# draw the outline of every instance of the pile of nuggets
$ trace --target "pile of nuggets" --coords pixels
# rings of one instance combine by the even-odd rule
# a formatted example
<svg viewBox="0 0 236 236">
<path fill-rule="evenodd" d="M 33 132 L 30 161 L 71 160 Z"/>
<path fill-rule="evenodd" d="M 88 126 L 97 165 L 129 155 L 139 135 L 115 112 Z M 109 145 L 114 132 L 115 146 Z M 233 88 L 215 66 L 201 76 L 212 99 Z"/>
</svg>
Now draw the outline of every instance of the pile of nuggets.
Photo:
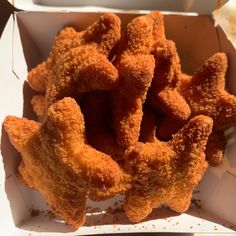
<svg viewBox="0 0 236 236">
<path fill-rule="evenodd" d="M 105 200 L 119 194 L 124 194 L 124 211 L 131 222 L 138 222 L 146 218 L 154 209 L 164 204 L 180 214 L 189 208 L 193 190 L 201 179 L 209 165 L 216 166 L 221 163 L 225 142 L 223 130 L 236 122 L 236 97 L 225 91 L 225 77 L 227 66 L 227 56 L 223 53 L 216 53 L 208 59 L 194 75 L 188 75 L 182 72 L 179 58 L 174 41 L 166 39 L 162 13 L 155 11 L 147 15 L 134 18 L 126 27 L 121 36 L 121 23 L 119 17 L 110 13 L 104 14 L 92 25 L 78 33 L 74 28 L 68 27 L 61 30 L 54 40 L 48 59 L 29 72 L 28 83 L 38 93 L 32 99 L 32 106 L 37 115 L 43 119 L 41 123 L 23 118 L 7 116 L 4 122 L 4 126 L 14 147 L 21 153 L 22 159 L 18 168 L 20 180 L 26 185 L 39 191 L 44 197 L 53 211 L 64 219 L 66 223 L 78 228 L 85 222 L 87 198 L 97 201 Z"/>
</svg>

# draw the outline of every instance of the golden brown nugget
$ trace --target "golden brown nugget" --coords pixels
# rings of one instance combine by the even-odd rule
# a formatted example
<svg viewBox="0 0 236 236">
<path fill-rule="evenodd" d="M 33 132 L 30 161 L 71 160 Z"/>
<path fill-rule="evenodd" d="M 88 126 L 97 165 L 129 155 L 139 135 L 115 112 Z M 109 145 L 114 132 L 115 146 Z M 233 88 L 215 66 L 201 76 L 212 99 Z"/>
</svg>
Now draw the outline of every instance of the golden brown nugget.
<svg viewBox="0 0 236 236">
<path fill-rule="evenodd" d="M 84 45 L 91 45 L 95 47 L 99 52 L 107 57 L 111 50 L 120 39 L 121 29 L 120 27 L 121 23 L 119 17 L 112 13 L 106 13 L 100 17 L 97 22 L 96 22 L 83 31 L 78 32 L 71 27 L 67 27 L 59 32 L 58 36 L 54 40 L 51 52 L 47 60 L 43 62 L 29 72 L 28 77 L 28 81 L 30 86 L 36 91 L 41 93 L 45 93 L 46 91 L 48 81 L 51 79 L 51 75 L 50 71 L 55 63 L 59 60 L 62 55 L 70 50 L 70 49 Z"/>
<path fill-rule="evenodd" d="M 112 94 L 113 102 L 113 125 L 116 135 L 117 139 L 117 143 L 124 148 L 126 148 L 136 143 L 139 139 L 141 123 L 143 114 L 142 109 L 143 104 L 146 98 L 147 91 L 151 85 L 151 81 L 153 77 L 154 67 L 154 58 L 150 55 L 138 55 L 134 56 L 124 56 L 120 61 L 119 66 L 117 66 L 119 73 L 121 81 L 120 87 Z"/>
<path fill-rule="evenodd" d="M 210 117 L 214 120 L 213 135 L 220 131 L 235 124 L 236 122 L 236 96 L 229 94 L 225 89 L 225 76 L 227 68 L 227 58 L 225 53 L 216 53 L 211 57 L 209 58 L 195 74 L 191 77 L 185 75 L 183 78 L 183 82 L 179 85 L 181 95 L 185 98 L 191 109 L 191 117 L 197 115 L 202 114 Z M 209 163 L 212 165 L 216 165 L 216 163 L 220 163 L 220 156 L 223 157 L 223 150 L 220 155 L 217 147 L 213 151 L 213 145 L 209 145 L 210 150 L 206 150 L 207 154 L 213 153 L 217 153 L 215 161 L 213 157 L 208 156 Z M 164 127 L 164 124 L 161 128 L 162 134 L 173 134 L 176 130 L 174 126 L 172 125 Z M 219 140 L 216 145 L 219 147 Z M 172 124 L 176 122 L 173 119 Z M 224 144 L 221 144 L 222 148 L 223 148 Z M 169 122 L 166 120 L 165 124 Z M 168 118 L 170 122 L 171 119 Z M 181 124 L 184 125 L 184 122 Z"/>
<path fill-rule="evenodd" d="M 59 215 L 69 224 L 78 228 L 85 222 L 85 209 L 86 199 L 88 195 L 95 200 L 99 200 L 100 194 L 102 199 L 113 196 L 117 193 L 124 190 L 123 182 L 126 180 L 128 175 L 123 172 L 115 161 L 109 156 L 96 150 L 87 144 L 85 134 L 85 129 L 83 117 L 79 107 L 72 98 L 65 98 L 50 106 L 46 121 L 41 125 L 37 122 L 11 116 L 6 117 L 4 123 L 4 127 L 9 136 L 12 143 L 17 150 L 21 153 L 23 164 L 20 165 L 19 172 L 26 184 L 38 190 L 43 195 L 54 212 Z"/>
<path fill-rule="evenodd" d="M 86 92 L 101 90 L 108 90 L 113 89 L 118 86 L 119 80 L 118 72 L 114 66 L 108 60 L 105 56 L 101 54 L 92 46 L 85 46 L 81 47 L 77 47 L 70 50 L 61 57 L 57 64 L 55 64 L 52 70 L 53 71 L 51 80 L 47 87 L 46 92 L 44 100 L 41 94 L 40 100 L 39 97 L 33 98 L 32 103 L 34 105 L 34 109 L 38 115 L 44 114 L 45 117 L 48 107 L 55 102 L 67 96 L 72 97 L 77 99 L 81 95 Z M 45 105 L 44 109 L 41 107 Z"/>
<path fill-rule="evenodd" d="M 164 22 L 164 18 L 162 14 L 158 11 L 153 11 L 148 14 L 145 16 L 153 20 L 153 42 L 154 40 L 153 44 L 155 45 L 155 43 L 166 38 L 165 33 Z"/>
<path fill-rule="evenodd" d="M 123 55 L 138 55 L 142 54 L 146 55 L 150 54 L 150 53 L 152 49 L 154 40 L 153 39 L 153 23 L 154 23 L 152 19 L 146 16 L 135 17 L 127 26 L 121 38 L 121 43 L 120 41 L 117 53 L 117 60 L 119 61 L 120 57 Z"/>
<path fill-rule="evenodd" d="M 191 109 L 192 115 L 196 115 L 201 114 L 206 115 L 212 118 L 214 122 L 214 131 L 218 131 L 226 128 L 235 124 L 236 120 L 236 96 L 229 94 L 225 89 L 225 78 L 227 67 L 227 58 L 225 53 L 216 53 L 207 60 L 204 64 L 188 82 L 185 79 L 185 84 L 181 86 L 181 95 L 185 98 Z"/>
<path fill-rule="evenodd" d="M 181 68 L 180 61 L 174 42 L 169 40 L 159 40 L 155 45 L 153 52 L 155 59 L 155 69 L 154 76 L 150 90 L 148 94 L 148 100 L 151 105 L 158 110 L 159 110 L 166 114 L 170 117 L 177 120 L 185 120 L 190 116 L 191 111 L 189 106 L 183 97 L 179 92 L 178 86 L 180 82 L 181 76 Z"/>
<path fill-rule="evenodd" d="M 123 36 L 122 37 L 116 60 L 115 65 L 119 73 L 120 79 L 121 80 L 120 85 L 114 92 L 112 96 L 113 104 L 112 103 L 113 111 L 113 125 L 116 135 L 117 143 L 125 149 L 137 142 L 140 134 L 140 129 L 143 112 L 142 111 L 142 107 L 144 102 L 153 77 L 154 67 L 155 62 L 153 57 L 150 53 L 153 45 L 153 20 L 146 16 L 139 16 L 141 17 L 134 18 L 127 26 Z"/>
<path fill-rule="evenodd" d="M 157 141 L 153 143 L 138 143 L 128 149 L 126 153 L 125 166 L 127 170 L 133 177 L 133 181 L 132 188 L 126 194 L 124 209 L 130 221 L 134 222 L 138 222 L 146 218 L 152 212 L 153 208 L 157 208 L 162 204 L 166 204 L 175 211 L 180 212 L 186 211 L 190 205 L 192 193 L 194 188 L 201 179 L 208 165 L 204 153 L 208 138 L 212 130 L 213 122 L 209 117 L 200 115 L 193 118 L 168 142 Z"/>
</svg>

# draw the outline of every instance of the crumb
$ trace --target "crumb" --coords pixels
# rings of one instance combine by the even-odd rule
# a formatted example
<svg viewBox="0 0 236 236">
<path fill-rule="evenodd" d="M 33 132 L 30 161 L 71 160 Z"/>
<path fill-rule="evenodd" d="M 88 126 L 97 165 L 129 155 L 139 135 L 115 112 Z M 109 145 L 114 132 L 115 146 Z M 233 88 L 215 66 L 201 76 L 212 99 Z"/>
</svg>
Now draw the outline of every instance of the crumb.
<svg viewBox="0 0 236 236">
<path fill-rule="evenodd" d="M 41 212 L 37 209 L 36 209 L 30 208 L 32 209 L 29 209 L 31 216 L 31 217 L 35 217 L 39 215 L 40 213 Z"/>
<path fill-rule="evenodd" d="M 50 210 L 49 209 L 46 213 L 46 216 L 50 219 L 54 219 L 56 217 L 55 213 Z"/>
<path fill-rule="evenodd" d="M 193 205 L 200 209 L 201 207 L 201 201 L 198 199 L 192 199 L 191 202 Z"/>
</svg>

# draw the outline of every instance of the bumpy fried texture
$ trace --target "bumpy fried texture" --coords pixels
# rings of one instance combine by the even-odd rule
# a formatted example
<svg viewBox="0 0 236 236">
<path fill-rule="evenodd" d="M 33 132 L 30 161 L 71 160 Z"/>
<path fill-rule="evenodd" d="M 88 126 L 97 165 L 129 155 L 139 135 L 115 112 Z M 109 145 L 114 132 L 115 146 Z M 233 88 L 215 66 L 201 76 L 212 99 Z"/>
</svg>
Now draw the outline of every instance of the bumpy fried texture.
<svg viewBox="0 0 236 236">
<path fill-rule="evenodd" d="M 214 120 L 213 135 L 220 131 L 235 124 L 236 122 L 236 96 L 229 94 L 225 89 L 225 76 L 227 68 L 227 56 L 223 53 L 216 53 L 206 61 L 200 69 L 196 72 L 194 76 L 188 76 L 184 75 L 179 87 L 181 95 L 185 98 L 191 109 L 191 116 L 202 114 L 210 117 Z M 223 156 L 223 151 L 224 143 L 221 143 L 219 138 L 214 148 L 214 144 L 209 144 L 206 151 L 208 160 L 210 164 L 214 166 L 218 163 L 220 163 Z M 181 122 L 176 123 L 173 119 L 169 119 L 162 125 L 161 130 L 162 135 L 167 136 L 174 133 L 176 130 L 177 125 L 173 125 L 174 123 L 179 125 L 181 127 Z M 170 122 L 171 123 L 168 127 L 164 125 Z M 214 153 L 214 155 L 208 156 Z M 183 121 L 182 125 L 184 125 Z"/>
<path fill-rule="evenodd" d="M 138 55 L 134 56 L 124 56 L 120 61 L 119 65 L 117 65 L 121 81 L 120 87 L 112 94 L 113 98 L 113 126 L 116 133 L 117 141 L 124 149 L 136 143 L 138 140 L 140 134 L 140 130 L 143 112 L 142 111 L 142 106 L 146 98 L 147 91 L 150 86 L 153 75 L 154 69 L 154 58 L 150 55 Z"/>
<path fill-rule="evenodd" d="M 225 78 L 227 67 L 227 58 L 225 53 L 216 53 L 205 62 L 204 64 L 190 80 L 185 82 L 184 86 L 181 87 L 181 93 L 191 107 L 192 115 L 204 114 L 212 118 L 214 122 L 214 130 L 218 131 L 228 127 L 234 125 L 236 121 L 236 96 L 229 94 L 225 89 Z"/>
<path fill-rule="evenodd" d="M 51 75 L 50 71 L 53 66 L 60 58 L 63 55 L 71 49 L 77 47 L 84 45 L 91 45 L 95 47 L 99 52 L 107 57 L 111 50 L 120 39 L 120 27 L 121 23 L 119 18 L 114 14 L 110 13 L 106 13 L 100 17 L 98 21 L 93 24 L 83 31 L 78 32 L 71 27 L 67 27 L 61 31 L 58 35 L 54 40 L 51 53 L 46 61 L 41 63 L 35 68 L 30 71 L 28 75 L 28 81 L 30 86 L 36 91 L 41 93 L 45 93 L 46 91 L 48 81 L 50 81 Z"/>
<path fill-rule="evenodd" d="M 166 38 L 165 33 L 164 22 L 164 18 L 162 14 L 158 11 L 152 11 L 147 15 L 145 16 L 153 20 L 153 28 L 152 32 L 153 34 L 153 38 L 154 44 L 160 40 L 162 40 Z"/>
<path fill-rule="evenodd" d="M 178 86 L 180 82 L 181 76 L 181 69 L 180 62 L 177 51 L 175 45 L 173 41 L 165 40 L 159 40 L 155 45 L 153 52 L 155 59 L 155 69 L 154 76 L 150 90 L 148 94 L 148 99 L 151 105 L 155 108 L 161 111 L 174 119 L 181 120 L 186 120 L 189 116 L 191 112 L 190 108 L 186 101 L 180 94 L 178 90 Z"/>
<path fill-rule="evenodd" d="M 124 209 L 131 222 L 139 222 L 148 216 L 151 212 L 153 208 L 157 208 L 162 204 L 166 204 L 175 211 L 179 212 L 183 212 L 187 210 L 190 204 L 193 189 L 201 179 L 208 165 L 206 161 L 204 152 L 208 137 L 212 130 L 213 123 L 211 118 L 204 116 L 198 116 L 193 118 L 168 142 L 157 141 L 154 143 L 138 143 L 128 149 L 126 153 L 125 165 L 128 171 L 133 177 L 133 181 L 132 188 L 126 194 Z"/>
<path fill-rule="evenodd" d="M 31 102 L 34 112 L 40 117 L 44 117 L 46 114 L 46 107 L 45 96 L 43 95 L 34 95 L 31 100 Z"/>
<path fill-rule="evenodd" d="M 4 120 L 4 126 L 14 147 L 22 154 L 22 163 L 19 169 L 20 175 L 24 183 L 36 189 L 41 192 L 54 212 L 62 217 L 69 224 L 75 227 L 81 226 L 85 220 L 85 203 L 88 195 L 93 199 L 98 200 L 113 196 L 118 192 L 124 191 L 128 186 L 129 176 L 123 172 L 115 161 L 109 156 L 96 150 L 87 144 L 85 136 L 85 129 L 83 117 L 79 107 L 72 98 L 65 98 L 50 106 L 47 118 L 43 125 L 26 119 L 9 116 Z"/>
<path fill-rule="evenodd" d="M 152 81 L 154 70 L 154 58 L 150 54 L 153 44 L 153 29 L 154 22 L 150 17 L 142 16 L 134 19 L 128 24 L 121 41 L 116 60 L 115 65 L 119 73 L 121 84 L 114 92 L 112 97 L 113 103 L 113 116 L 114 128 L 116 135 L 117 141 L 124 149 L 136 143 L 139 139 L 141 122 L 143 113 L 142 110 L 142 106 L 146 98 L 146 95 Z"/>
<path fill-rule="evenodd" d="M 224 156 L 224 152 L 226 145 L 226 139 L 223 131 L 218 131 L 220 132 L 213 132 L 209 137 L 205 152 L 206 154 L 206 158 L 208 162 L 211 166 L 217 166 L 221 163 Z"/>
<path fill-rule="evenodd" d="M 111 110 L 109 97 L 109 93 L 101 92 L 93 92 L 82 95 L 84 96 L 81 99 L 81 108 L 85 118 L 86 130 L 88 141 L 94 148 L 111 156 L 114 160 L 118 161 L 124 159 L 124 149 L 116 143 L 114 133 L 111 128 L 109 123 L 111 119 Z"/>
<path fill-rule="evenodd" d="M 74 29 L 70 27 L 63 29 L 55 39 L 48 59 L 29 72 L 28 81 L 31 87 L 35 90 L 43 94 L 46 93 L 45 98 L 41 97 L 33 97 L 32 102 L 33 108 L 37 115 L 45 117 L 48 107 L 57 100 L 66 96 L 75 97 L 74 90 L 71 86 L 74 85 L 71 80 L 77 80 L 79 84 L 74 84 L 77 86 L 80 85 L 86 90 L 84 87 L 88 86 L 88 90 L 91 89 L 100 90 L 113 88 L 117 85 L 118 73 L 111 63 L 107 59 L 108 55 L 120 38 L 120 19 L 115 15 L 111 13 L 108 13 L 101 16 L 99 20 L 82 32 L 78 32 Z M 74 57 L 78 56 L 78 53 L 81 54 L 76 61 Z M 71 76 L 76 77 L 73 79 L 67 77 Z M 88 80 L 94 82 L 88 84 Z M 84 60 L 89 55 L 88 60 Z M 93 84 L 94 88 L 91 88 L 91 84 Z M 59 73 L 63 74 L 63 78 Z M 84 77 L 83 81 L 80 80 Z"/>
<path fill-rule="evenodd" d="M 95 48 L 91 46 L 85 46 L 81 47 L 73 48 L 62 56 L 58 64 L 53 67 L 54 75 L 52 82 L 48 86 L 45 97 L 46 108 L 58 100 L 66 96 L 75 97 L 75 98 L 84 93 L 96 90 L 107 90 L 114 89 L 118 84 L 118 73 L 114 66 L 111 64 L 105 56 L 97 52 Z"/>
<path fill-rule="evenodd" d="M 225 89 L 225 77 L 227 66 L 227 56 L 223 53 L 216 53 L 205 62 L 202 67 L 198 70 L 194 76 L 190 77 L 184 77 L 183 82 L 180 86 L 180 91 L 182 95 L 186 100 L 190 107 L 191 108 L 192 116 L 202 114 L 206 115 L 210 117 L 214 120 L 214 130 L 218 131 L 228 127 L 232 125 L 236 122 L 236 97 L 228 93 Z"/>
<path fill-rule="evenodd" d="M 45 117 L 48 107 L 55 102 L 67 96 L 78 98 L 82 94 L 86 92 L 100 90 L 109 90 L 117 87 L 118 83 L 118 73 L 115 67 L 108 60 L 105 56 L 101 54 L 92 46 L 85 46 L 81 47 L 77 47 L 70 50 L 60 57 L 62 58 L 56 63 L 52 69 L 52 77 L 50 83 L 48 83 L 44 100 L 42 96 L 40 97 L 33 98 L 32 103 L 34 105 L 34 109 L 37 113 L 39 115 L 43 114 Z M 43 109 L 42 105 L 45 105 L 44 109 Z"/>
<path fill-rule="evenodd" d="M 119 45 L 117 55 L 117 59 L 119 60 L 122 55 L 138 55 L 142 54 L 146 55 L 150 54 L 150 53 L 152 49 L 154 40 L 153 39 L 153 25 L 154 23 L 152 19 L 146 16 L 142 16 L 134 18 L 128 25 L 127 25 L 123 35 L 122 35 L 120 44 Z"/>
</svg>

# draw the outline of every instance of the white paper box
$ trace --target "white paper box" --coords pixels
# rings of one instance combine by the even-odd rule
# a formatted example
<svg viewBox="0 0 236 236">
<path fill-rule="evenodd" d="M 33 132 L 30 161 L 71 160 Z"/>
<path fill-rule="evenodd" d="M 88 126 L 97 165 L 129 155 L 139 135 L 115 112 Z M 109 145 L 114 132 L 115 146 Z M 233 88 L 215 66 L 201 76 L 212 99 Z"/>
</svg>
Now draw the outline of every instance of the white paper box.
<svg viewBox="0 0 236 236">
<path fill-rule="evenodd" d="M 65 232 L 67 235 L 142 232 L 178 232 L 231 233 L 236 229 L 236 156 L 236 147 L 234 133 L 231 137 L 223 164 L 216 168 L 210 168 L 199 186 L 193 198 L 201 200 L 201 210 L 193 205 L 187 213 L 179 215 L 165 208 L 154 210 L 151 216 L 142 223 L 136 224 L 130 224 L 124 214 L 120 211 L 121 197 L 98 203 L 88 202 L 90 206 L 99 208 L 96 212 L 87 216 L 88 221 L 86 225 L 81 227 L 78 231 L 64 224 L 62 220 L 58 218 L 51 219 L 47 213 L 48 207 L 38 192 L 30 190 L 22 185 L 15 176 L 19 160 L 19 156 L 10 143 L 5 131 L 1 129 L 1 152 L 2 160 L 0 164 L 0 235 L 50 235 L 58 235 Z M 28 70 L 47 57 L 53 38 L 64 25 L 73 25 L 79 29 L 85 28 L 97 19 L 102 13 L 96 13 L 97 7 L 92 13 L 84 12 L 49 12 L 50 8 L 45 8 L 47 12 L 25 11 L 14 13 L 10 18 L 3 33 L 0 43 L 0 92 L 1 96 L 0 103 L 0 122 L 2 123 L 6 115 L 24 116 L 28 118 L 36 119 L 30 104 L 30 99 L 34 93 L 25 82 Z M 195 14 L 165 14 L 165 23 L 167 38 L 175 41 L 180 55 L 183 71 L 192 73 L 210 56 L 215 52 L 222 51 L 228 53 L 229 67 L 227 75 L 227 82 L 230 91 L 236 93 L 236 51 L 219 26 L 215 27 L 211 16 L 199 16 Z M 139 14 L 118 13 L 124 25 Z M 41 212 L 38 216 L 32 217 L 29 209 L 37 209 Z M 115 214 L 110 214 L 107 210 L 109 206 L 113 206 Z M 116 208 L 114 202 L 118 202 Z"/>
</svg>

